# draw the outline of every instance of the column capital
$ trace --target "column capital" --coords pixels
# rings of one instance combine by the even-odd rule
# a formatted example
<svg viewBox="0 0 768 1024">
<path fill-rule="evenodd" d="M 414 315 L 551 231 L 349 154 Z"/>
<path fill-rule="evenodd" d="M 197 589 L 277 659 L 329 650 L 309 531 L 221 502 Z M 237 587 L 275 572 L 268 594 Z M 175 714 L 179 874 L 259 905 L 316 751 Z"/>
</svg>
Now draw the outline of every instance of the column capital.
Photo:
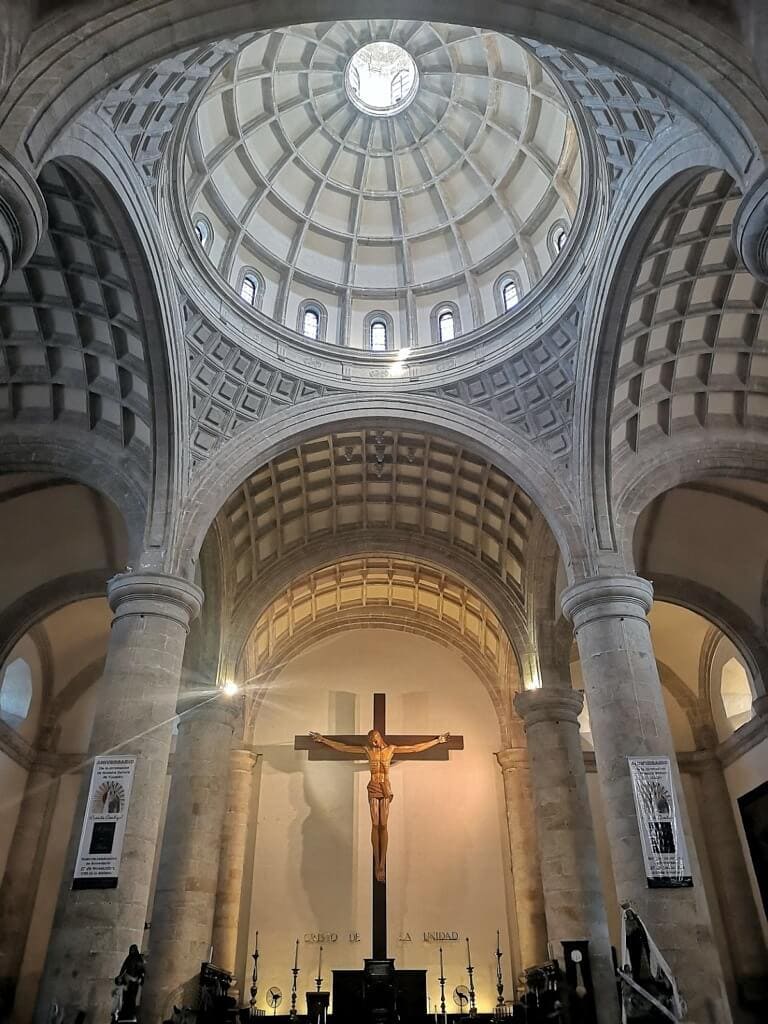
<svg viewBox="0 0 768 1024">
<path fill-rule="evenodd" d="M 521 770 L 527 770 L 529 767 L 529 761 L 527 748 L 523 747 L 512 747 L 496 752 L 495 756 L 501 768 L 503 773 L 511 772 Z"/>
<path fill-rule="evenodd" d="M 4 285 L 12 269 L 23 266 L 34 253 L 47 226 L 47 210 L 44 198 L 33 175 L 5 150 L 0 148 L 0 286 Z"/>
<path fill-rule="evenodd" d="M 734 217 L 732 228 L 732 238 L 734 246 L 747 268 L 756 278 L 764 283 L 768 283 L 768 172 L 765 172 L 752 186 L 743 197 Z"/>
<path fill-rule="evenodd" d="M 200 614 L 204 598 L 203 592 L 194 584 L 182 578 L 170 575 L 137 571 L 118 574 L 109 580 L 107 586 L 107 596 L 116 620 L 127 615 L 154 615 L 174 620 L 188 630 L 191 622 Z"/>
<path fill-rule="evenodd" d="M 236 698 L 231 698 L 221 691 L 214 697 L 205 699 L 196 703 L 181 701 L 179 726 L 180 730 L 186 725 L 198 722 L 214 724 L 218 723 L 233 728 L 242 714 L 241 702 Z"/>
<path fill-rule="evenodd" d="M 576 629 L 589 622 L 604 618 L 639 618 L 644 620 L 653 603 L 653 588 L 650 582 L 636 575 L 597 576 L 578 582 L 567 588 L 561 596 L 561 605 L 564 615 L 571 620 Z"/>
<path fill-rule="evenodd" d="M 528 690 L 518 693 L 514 699 L 515 708 L 523 719 L 527 728 L 541 722 L 566 722 L 578 726 L 578 718 L 583 706 L 583 695 L 580 691 L 545 687 L 533 690 Z"/>
</svg>

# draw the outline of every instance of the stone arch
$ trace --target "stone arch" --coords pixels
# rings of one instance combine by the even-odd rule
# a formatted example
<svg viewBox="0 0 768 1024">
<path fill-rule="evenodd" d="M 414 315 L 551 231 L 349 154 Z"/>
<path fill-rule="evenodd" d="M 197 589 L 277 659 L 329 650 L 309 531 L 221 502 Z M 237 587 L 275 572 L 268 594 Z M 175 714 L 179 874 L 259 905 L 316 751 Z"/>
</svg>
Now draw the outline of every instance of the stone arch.
<svg viewBox="0 0 768 1024">
<path fill-rule="evenodd" d="M 112 571 L 108 569 L 92 569 L 58 578 L 45 583 L 26 594 L 0 613 L 0 665 L 4 662 L 22 636 L 38 623 L 64 606 L 85 599 L 105 596 L 107 581 Z"/>
<path fill-rule="evenodd" d="M 703 134 L 686 126 L 671 133 L 664 146 L 641 157 L 622 208 L 622 216 L 609 224 L 602 250 L 602 264 L 597 267 L 588 291 L 585 307 L 590 318 L 584 327 L 582 344 L 578 358 L 578 377 L 584 383 L 576 399 L 577 444 L 582 454 L 586 469 L 582 477 L 583 501 L 593 520 L 593 533 L 597 550 L 610 551 L 615 546 L 612 473 L 611 424 L 615 381 L 622 334 L 645 250 L 675 197 L 710 168 L 723 168 L 723 157 Z"/>
<path fill-rule="evenodd" d="M 687 11 L 672 11 L 659 0 L 640 13 L 623 6 L 606 19 L 604 5 L 586 0 L 576 20 L 553 2 L 543 6 L 533 0 L 520 0 L 500 7 L 476 10 L 473 20 L 481 27 L 529 37 L 535 24 L 542 42 L 574 48 L 596 61 L 614 64 L 670 96 L 691 118 L 707 128 L 744 174 L 760 174 L 760 155 L 768 150 L 768 125 L 753 97 L 759 87 L 750 74 L 745 48 L 733 37 Z M 166 0 L 162 22 L 153 28 L 138 10 L 116 20 L 108 13 L 97 19 L 78 9 L 32 33 L 26 61 L 20 68 L 0 112 L 9 149 L 25 148 L 35 162 L 39 162 L 63 120 L 85 106 L 106 83 L 104 67 L 114 83 L 137 69 L 136 53 L 143 52 L 145 61 L 170 56 L 192 46 L 279 23 L 282 12 L 273 3 L 261 4 L 255 16 L 252 5 L 229 0 L 207 5 L 201 0 Z M 460 23 L 467 18 L 465 8 L 455 0 L 439 4 L 434 0 L 398 0 L 391 13 L 396 17 Z M 344 0 L 338 0 L 323 12 L 327 18 L 349 18 L 354 13 Z M 302 2 L 293 10 L 293 22 L 309 21 L 317 14 L 311 2 Z M 40 88 L 43 75 L 47 88 Z"/>
<path fill-rule="evenodd" d="M 140 174 L 117 139 L 89 122 L 80 127 L 76 136 L 63 136 L 52 151 L 50 158 L 76 176 L 96 199 L 118 231 L 126 254 L 133 295 L 140 310 L 143 344 L 149 371 L 149 405 L 151 420 L 150 468 L 145 489 L 147 493 L 143 561 L 161 570 L 175 526 L 176 511 L 187 476 L 188 397 L 185 349 L 183 339 L 183 312 L 157 222 L 157 214 Z"/>
<path fill-rule="evenodd" d="M 247 616 L 247 630 L 235 629 L 228 657 L 233 667 L 230 675 L 253 694 L 246 720 L 252 722 L 272 679 L 289 660 L 323 639 L 351 629 L 385 628 L 414 633 L 452 646 L 472 668 L 485 687 L 496 712 L 502 734 L 506 734 L 512 715 L 512 696 L 521 686 L 520 666 L 515 649 L 501 623 L 477 592 L 445 566 L 435 565 L 416 555 L 394 557 L 372 554 L 357 557 L 347 555 L 333 560 L 317 559 L 317 566 L 292 577 L 287 587 L 271 588 L 258 603 L 260 614 Z M 340 594 L 351 584 L 361 592 L 354 601 L 339 607 Z M 397 599 L 374 597 L 386 576 Z M 423 602 L 425 593 L 439 593 L 439 598 L 430 609 Z M 282 634 L 273 636 L 273 621 L 283 622 Z M 467 615 L 476 623 L 472 630 L 466 627 Z M 327 604 L 330 593 L 338 596 L 332 606 Z"/>
<path fill-rule="evenodd" d="M 577 514 L 545 455 L 535 446 L 510 433 L 488 415 L 460 408 L 444 400 L 427 397 L 358 395 L 329 397 L 308 401 L 242 431 L 223 445 L 202 469 L 187 502 L 175 560 L 182 572 L 190 572 L 208 527 L 231 494 L 236 491 L 246 477 L 283 452 L 315 437 L 350 429 L 376 429 L 378 423 L 386 423 L 389 430 L 427 431 L 488 461 L 511 479 L 546 516 L 570 573 L 584 562 L 584 543 Z"/>
<path fill-rule="evenodd" d="M 741 609 L 721 594 L 696 582 L 655 574 L 653 580 L 655 600 L 677 605 L 696 613 L 716 627 L 718 631 L 730 640 L 744 659 L 756 688 L 761 693 L 768 693 L 768 644 L 759 631 Z"/>
</svg>

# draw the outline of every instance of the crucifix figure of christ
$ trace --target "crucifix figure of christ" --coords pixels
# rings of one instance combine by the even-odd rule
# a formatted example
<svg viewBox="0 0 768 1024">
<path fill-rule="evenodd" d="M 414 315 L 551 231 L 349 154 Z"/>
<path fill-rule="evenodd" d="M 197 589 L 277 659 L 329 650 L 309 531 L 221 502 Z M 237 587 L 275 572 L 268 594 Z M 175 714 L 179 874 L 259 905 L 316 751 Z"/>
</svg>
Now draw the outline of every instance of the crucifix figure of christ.
<svg viewBox="0 0 768 1024">
<path fill-rule="evenodd" d="M 373 905 L 373 955 L 377 960 L 386 957 L 386 862 L 389 809 L 393 796 L 390 784 L 389 771 L 393 760 L 448 760 L 450 750 L 463 750 L 463 737 L 445 733 L 435 737 L 408 735 L 386 736 L 386 700 L 384 694 L 374 694 L 374 728 L 366 735 L 344 735 L 324 737 L 317 733 L 295 737 L 294 749 L 308 751 L 310 760 L 368 760 L 371 775 L 367 786 L 372 825 L 373 869 L 374 882 Z"/>
</svg>

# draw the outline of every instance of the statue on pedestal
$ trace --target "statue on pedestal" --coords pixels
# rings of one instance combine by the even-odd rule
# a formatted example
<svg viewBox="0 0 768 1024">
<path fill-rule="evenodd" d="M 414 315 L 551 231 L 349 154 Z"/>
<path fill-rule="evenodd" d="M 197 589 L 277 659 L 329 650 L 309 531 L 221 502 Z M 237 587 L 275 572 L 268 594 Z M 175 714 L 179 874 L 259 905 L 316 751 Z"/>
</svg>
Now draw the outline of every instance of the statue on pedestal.
<svg viewBox="0 0 768 1024">
<path fill-rule="evenodd" d="M 121 1021 L 136 1021 L 138 1008 L 145 975 L 145 968 L 144 959 L 137 946 L 132 944 L 115 980 L 111 1018 L 111 1024 L 116 1024 Z"/>
</svg>

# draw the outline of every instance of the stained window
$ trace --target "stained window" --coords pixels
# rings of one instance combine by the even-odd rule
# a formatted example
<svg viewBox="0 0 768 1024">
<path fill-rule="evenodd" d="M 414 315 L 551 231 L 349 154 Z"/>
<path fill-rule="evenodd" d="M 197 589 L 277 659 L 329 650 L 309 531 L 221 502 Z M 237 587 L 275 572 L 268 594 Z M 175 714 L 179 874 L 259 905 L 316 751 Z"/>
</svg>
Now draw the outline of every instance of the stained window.
<svg viewBox="0 0 768 1024">
<path fill-rule="evenodd" d="M 320 316 L 317 310 L 308 307 L 304 312 L 302 326 L 302 332 L 304 336 L 312 340 L 318 340 L 320 324 Z"/>
<path fill-rule="evenodd" d="M 453 313 L 450 309 L 441 311 L 438 317 L 438 327 L 439 339 L 442 343 L 454 340 L 455 334 L 455 318 Z"/>
<path fill-rule="evenodd" d="M 370 330 L 370 347 L 372 351 L 387 351 L 387 327 L 385 322 L 380 320 L 376 320 L 371 323 Z"/>
</svg>

